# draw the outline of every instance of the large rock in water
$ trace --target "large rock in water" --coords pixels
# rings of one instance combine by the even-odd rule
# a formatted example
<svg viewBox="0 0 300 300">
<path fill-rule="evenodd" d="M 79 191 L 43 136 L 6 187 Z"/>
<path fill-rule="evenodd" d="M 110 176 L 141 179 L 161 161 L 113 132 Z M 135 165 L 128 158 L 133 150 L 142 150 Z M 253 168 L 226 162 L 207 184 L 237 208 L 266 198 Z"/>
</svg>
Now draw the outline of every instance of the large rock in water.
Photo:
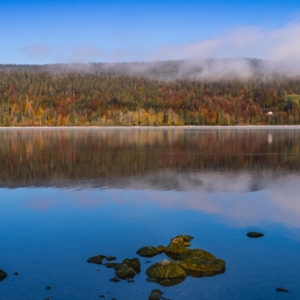
<svg viewBox="0 0 300 300">
<path fill-rule="evenodd" d="M 222 259 L 217 259 L 215 256 L 208 252 L 200 249 L 190 249 L 192 250 L 187 250 L 182 256 L 183 260 L 180 261 L 178 265 L 186 271 L 199 272 L 206 274 L 217 274 L 223 272 L 225 269 L 225 263 Z"/>
<path fill-rule="evenodd" d="M 160 253 L 158 251 L 155 247 L 151 246 L 146 246 L 141 248 L 136 252 L 139 256 L 146 257 L 152 257 Z"/>
<path fill-rule="evenodd" d="M 7 273 L 1 269 L 0 270 L 0 281 L 1 281 L 7 277 Z"/>
<path fill-rule="evenodd" d="M 168 261 L 170 260 L 165 259 L 165 260 L 158 262 L 151 266 L 146 270 L 146 274 L 151 278 L 167 279 L 178 278 L 185 278 L 186 276 L 186 272 L 177 264 L 179 263 Z"/>
</svg>

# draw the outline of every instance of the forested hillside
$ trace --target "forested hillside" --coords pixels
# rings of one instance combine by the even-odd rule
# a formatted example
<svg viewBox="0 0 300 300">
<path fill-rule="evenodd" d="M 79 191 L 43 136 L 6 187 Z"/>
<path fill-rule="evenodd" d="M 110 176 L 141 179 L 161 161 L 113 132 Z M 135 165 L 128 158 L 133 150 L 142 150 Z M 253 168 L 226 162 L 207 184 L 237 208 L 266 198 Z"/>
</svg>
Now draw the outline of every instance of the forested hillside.
<svg viewBox="0 0 300 300">
<path fill-rule="evenodd" d="M 196 75 L 202 70 L 196 67 L 178 75 L 181 65 L 181 61 L 175 61 L 155 63 L 142 63 L 51 65 L 40 66 L 36 65 L 0 65 L 0 126 L 36 126 L 123 125 L 127 126 L 146 125 L 212 125 L 267 124 L 300 124 L 300 77 L 289 77 L 277 74 L 266 76 L 261 75 L 258 61 L 252 60 L 251 64 L 254 70 L 254 75 L 247 79 L 236 76 L 229 76 L 217 79 L 198 77 Z"/>
</svg>

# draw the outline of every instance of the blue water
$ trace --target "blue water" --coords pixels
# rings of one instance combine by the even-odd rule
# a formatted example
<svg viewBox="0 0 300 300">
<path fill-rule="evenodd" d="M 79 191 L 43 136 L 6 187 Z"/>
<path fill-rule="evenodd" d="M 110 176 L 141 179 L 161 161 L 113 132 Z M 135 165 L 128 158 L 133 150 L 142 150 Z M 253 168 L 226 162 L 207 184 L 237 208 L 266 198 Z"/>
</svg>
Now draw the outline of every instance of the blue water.
<svg viewBox="0 0 300 300">
<path fill-rule="evenodd" d="M 8 272 L 8 277 L 0 282 L 0 299 L 99 299 L 99 295 L 105 295 L 105 299 L 147 299 L 152 289 L 159 288 L 164 292 L 164 296 L 171 299 L 300 299 L 299 269 L 300 263 L 300 177 L 297 170 L 296 149 L 282 157 L 283 164 L 276 162 L 282 169 L 290 159 L 294 165 L 281 171 L 264 168 L 260 171 L 243 168 L 232 170 L 227 165 L 217 170 L 212 169 L 180 171 L 168 167 L 157 173 L 151 172 L 137 175 L 110 177 L 108 187 L 103 187 L 103 178 L 94 178 L 91 185 L 87 179 L 77 181 L 73 179 L 58 178 L 62 183 L 60 187 L 49 184 L 33 186 L 38 178 L 26 183 L 16 180 L 12 171 L 10 182 L 6 181 L 1 184 L 11 188 L 0 188 L 0 268 Z M 141 273 L 135 276 L 133 284 L 123 281 L 115 283 L 109 281 L 114 275 L 114 271 L 102 265 L 90 264 L 86 262 L 89 257 L 100 254 L 116 256 L 119 263 L 125 258 L 137 257 L 136 250 L 147 245 L 168 245 L 171 238 L 180 234 L 187 234 L 195 237 L 192 241 L 192 248 L 199 248 L 209 251 L 226 262 L 226 272 L 212 277 L 196 278 L 188 277 L 180 284 L 170 287 L 164 287 L 146 281 L 147 259 L 154 263 L 166 258 L 165 253 L 151 258 L 140 258 L 142 264 Z M 261 231 L 266 236 L 252 240 L 245 235 L 249 231 Z M 280 293 L 275 290 L 279 287 L 288 289 L 290 293 Z M 9 171 L 7 166 L 1 175 Z M 277 136 L 273 132 L 273 142 Z M 8 155 L 2 162 L 6 164 Z M 64 181 L 67 188 L 62 188 Z M 243 160 L 241 166 L 247 165 Z M 32 169 L 35 175 L 38 170 Z M 286 147 L 295 146 L 290 143 Z M 118 151 L 122 154 L 122 146 Z"/>
</svg>

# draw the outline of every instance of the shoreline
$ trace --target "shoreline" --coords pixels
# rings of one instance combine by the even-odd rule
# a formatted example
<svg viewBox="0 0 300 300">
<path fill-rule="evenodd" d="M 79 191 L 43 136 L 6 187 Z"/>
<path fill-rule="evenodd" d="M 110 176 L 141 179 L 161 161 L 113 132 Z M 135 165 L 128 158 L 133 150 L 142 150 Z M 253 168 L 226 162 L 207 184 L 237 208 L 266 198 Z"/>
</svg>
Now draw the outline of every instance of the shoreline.
<svg viewBox="0 0 300 300">
<path fill-rule="evenodd" d="M 216 125 L 218 126 L 206 125 L 200 126 L 24 126 L 4 127 L 0 127 L 0 131 L 9 130 L 21 130 L 19 129 L 26 130 L 87 130 L 91 129 L 114 130 L 116 129 L 121 130 L 145 130 L 154 129 L 161 130 L 172 129 L 172 130 L 176 129 L 180 130 L 195 129 L 201 130 L 202 129 L 215 129 L 219 130 L 234 129 L 238 130 L 243 129 L 300 129 L 300 125 L 232 125 L 224 126 Z"/>
</svg>

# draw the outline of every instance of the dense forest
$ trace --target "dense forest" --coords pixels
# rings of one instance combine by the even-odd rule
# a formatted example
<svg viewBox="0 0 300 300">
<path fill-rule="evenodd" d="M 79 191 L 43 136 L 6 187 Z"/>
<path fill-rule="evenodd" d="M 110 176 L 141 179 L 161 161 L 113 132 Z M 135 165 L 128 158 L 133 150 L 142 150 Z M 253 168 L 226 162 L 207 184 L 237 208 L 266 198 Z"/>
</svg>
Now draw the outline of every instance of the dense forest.
<svg viewBox="0 0 300 300">
<path fill-rule="evenodd" d="M 102 126 L 121 125 L 127 126 L 192 125 L 221 125 L 300 124 L 300 77 L 289 77 L 276 73 L 265 76 L 262 71 L 258 60 L 248 60 L 254 74 L 248 79 L 237 76 L 215 77 L 219 79 L 198 77 L 202 70 L 200 66 L 182 68 L 184 61 L 170 61 L 153 63 L 79 64 L 66 65 L 62 64 L 52 65 L 0 65 L 0 126 L 82 126 L 98 125 Z"/>
</svg>

